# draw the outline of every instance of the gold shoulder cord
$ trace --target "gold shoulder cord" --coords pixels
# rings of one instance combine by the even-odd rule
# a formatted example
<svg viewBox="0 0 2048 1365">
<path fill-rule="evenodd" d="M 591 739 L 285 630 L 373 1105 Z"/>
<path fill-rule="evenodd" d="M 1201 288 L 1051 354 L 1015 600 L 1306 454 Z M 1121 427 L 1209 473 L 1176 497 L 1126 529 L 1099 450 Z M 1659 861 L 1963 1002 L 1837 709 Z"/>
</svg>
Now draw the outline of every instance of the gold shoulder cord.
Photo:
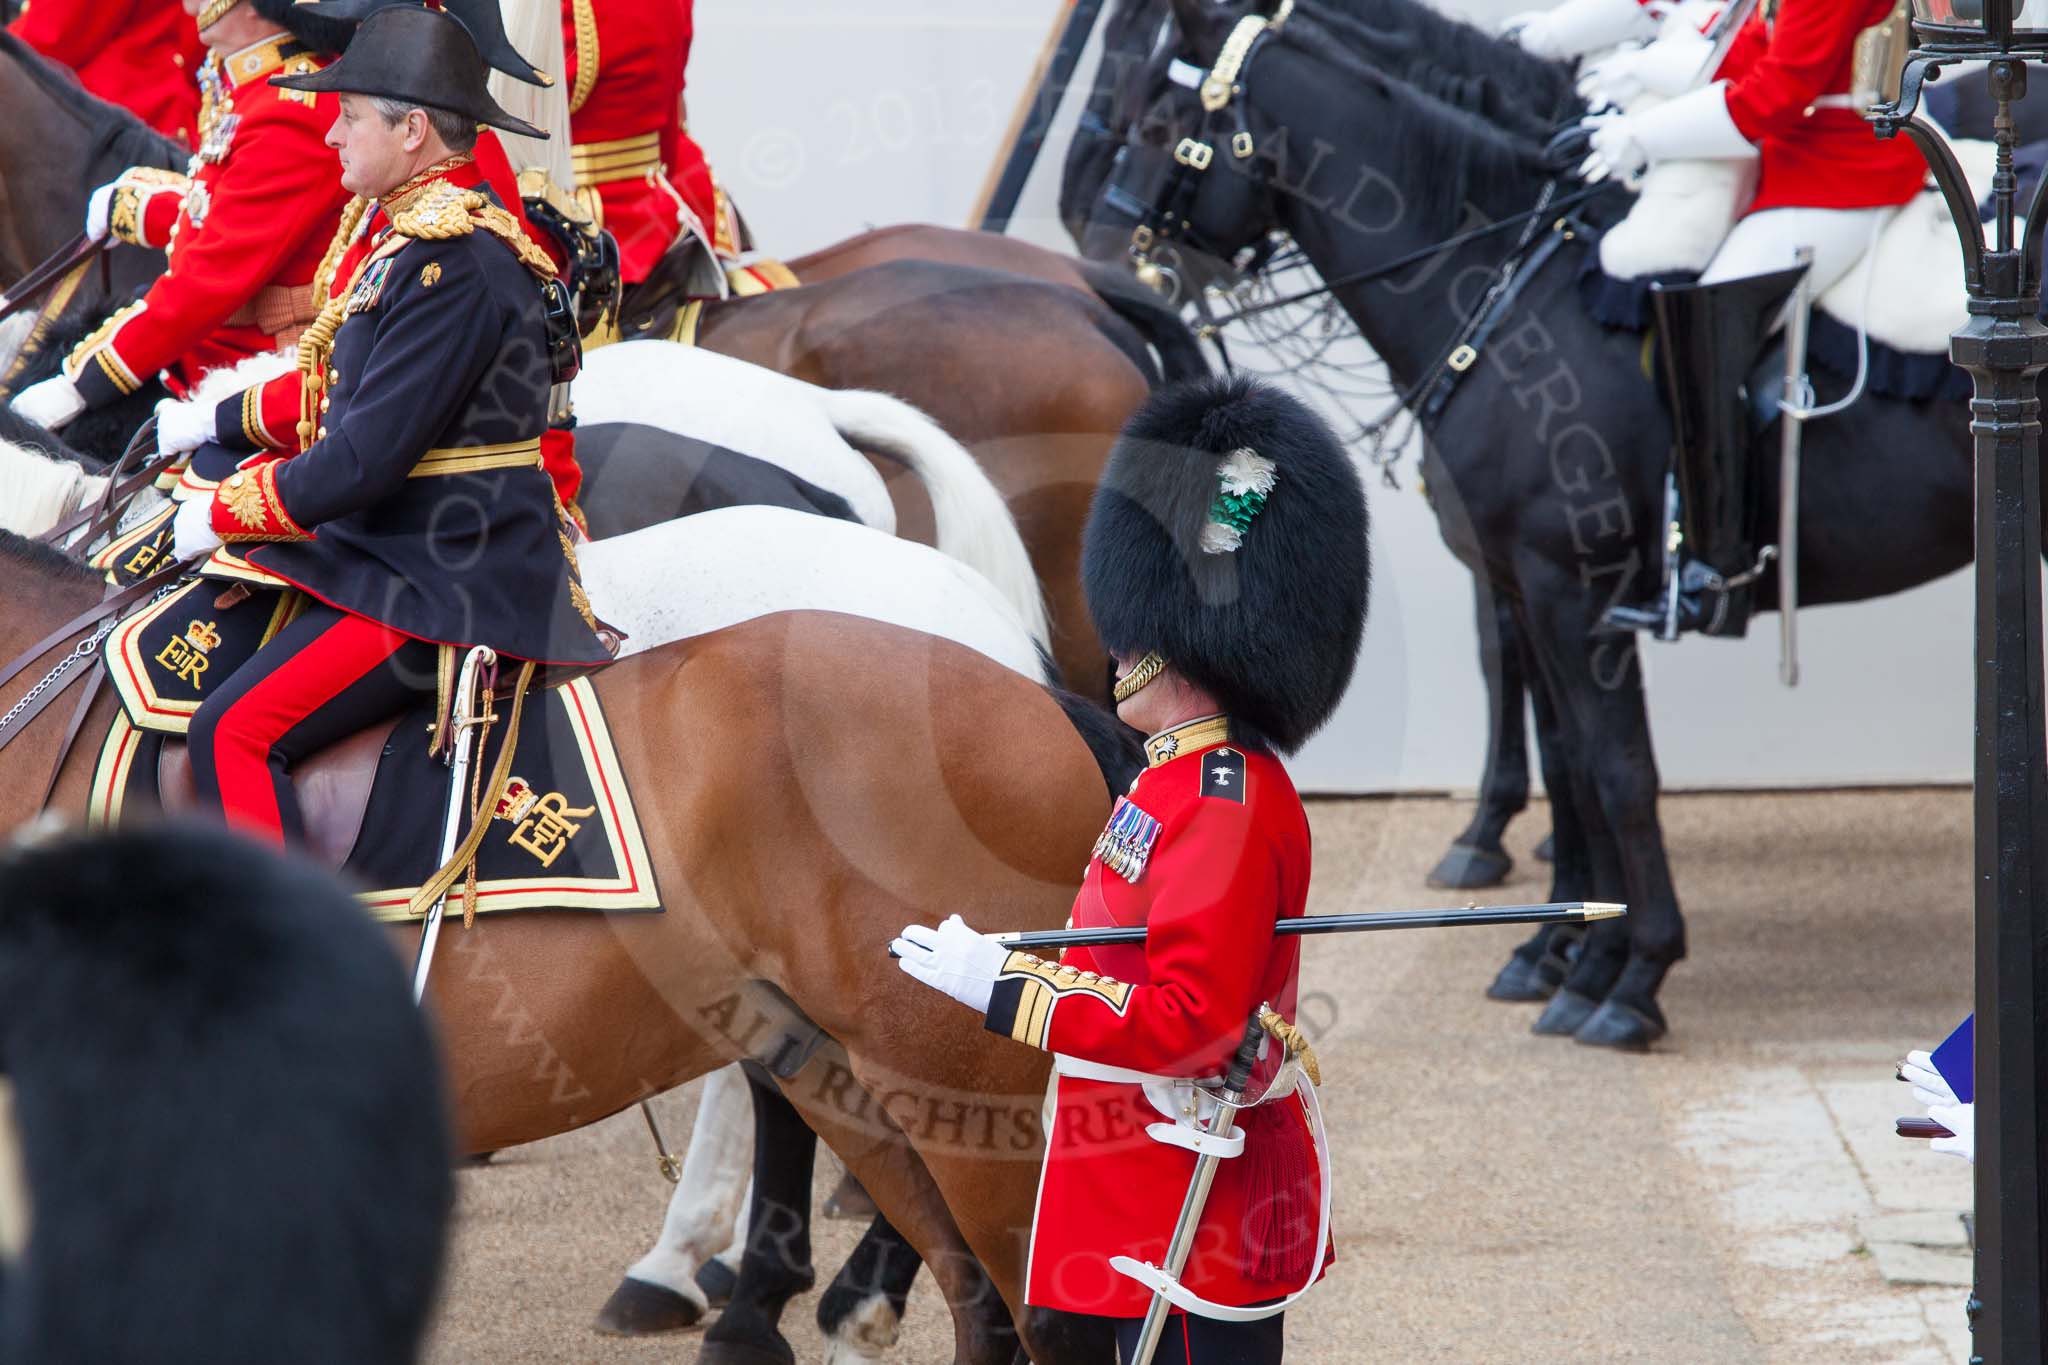
<svg viewBox="0 0 2048 1365">
<path fill-rule="evenodd" d="M 591 94 L 598 78 L 600 63 L 600 49 L 593 0 L 571 0 L 577 70 L 570 97 L 569 110 L 572 116 L 579 111 Z"/>
</svg>

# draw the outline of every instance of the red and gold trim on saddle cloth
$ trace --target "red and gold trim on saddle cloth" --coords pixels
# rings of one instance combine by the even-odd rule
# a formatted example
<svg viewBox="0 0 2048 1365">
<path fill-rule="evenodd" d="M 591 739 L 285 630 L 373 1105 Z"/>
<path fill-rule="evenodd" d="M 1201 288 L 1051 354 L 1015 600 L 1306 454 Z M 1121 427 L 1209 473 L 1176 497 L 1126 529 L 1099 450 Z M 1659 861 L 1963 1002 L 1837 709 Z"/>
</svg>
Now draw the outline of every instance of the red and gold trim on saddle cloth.
<svg viewBox="0 0 2048 1365">
<path fill-rule="evenodd" d="M 183 736 L 195 711 L 219 684 L 282 629 L 304 605 L 304 595 L 294 591 L 258 595 L 239 585 L 199 579 L 118 624 L 104 650 L 111 680 L 130 724 L 142 730 Z"/>
<path fill-rule="evenodd" d="M 530 696 L 510 779 L 484 817 L 491 823 L 479 852 L 476 913 L 552 910 L 653 911 L 662 908 L 644 836 L 596 691 L 588 678 Z M 408 906 L 419 886 L 388 886 L 359 897 L 375 918 L 389 922 L 409 922 Z M 378 837 L 385 775 L 380 768 L 377 792 L 349 868 L 360 878 L 369 874 L 362 857 L 391 842 Z M 464 884 L 458 881 L 446 909 L 451 918 L 463 912 Z M 433 849 L 423 840 L 419 847 L 430 875 Z M 538 767 L 529 757 L 531 742 L 544 757 Z M 442 793 L 432 792 L 437 818 Z"/>
</svg>

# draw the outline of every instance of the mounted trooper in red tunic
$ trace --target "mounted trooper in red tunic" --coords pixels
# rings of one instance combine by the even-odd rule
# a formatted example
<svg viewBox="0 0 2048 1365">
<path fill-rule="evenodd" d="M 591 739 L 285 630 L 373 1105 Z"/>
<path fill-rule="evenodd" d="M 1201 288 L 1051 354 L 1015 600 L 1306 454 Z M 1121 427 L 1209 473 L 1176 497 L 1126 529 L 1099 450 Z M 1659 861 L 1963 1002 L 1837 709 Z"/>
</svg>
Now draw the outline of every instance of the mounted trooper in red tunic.
<svg viewBox="0 0 2048 1365">
<path fill-rule="evenodd" d="M 1660 343 L 1660 369 L 1675 427 L 1673 480 L 1684 538 L 1675 580 L 1655 603 L 1616 610 L 1612 620 L 1627 627 L 1741 635 L 1751 613 L 1761 515 L 1760 481 L 1749 473 L 1751 413 L 1742 388 L 1800 279 L 1813 294 L 1824 292 L 1856 266 L 1896 207 L 1913 200 L 1925 186 L 1926 168 L 1918 149 L 1905 139 L 1878 140 L 1861 114 L 1869 48 L 1897 32 L 1899 0 L 1762 0 L 1721 44 L 1702 42 L 1681 11 L 1667 37 L 1597 65 L 1582 88 L 1642 92 L 1665 97 L 1651 109 L 1588 116 L 1592 173 L 1633 177 L 1684 161 L 1755 165 L 1755 191 L 1694 284 L 1657 284 L 1650 295 Z M 1569 0 L 1552 11 L 1510 22 L 1519 42 L 1545 56 L 1576 56 L 1616 42 L 1655 35 L 1659 0 Z M 1733 4 L 1715 23 L 1743 18 Z M 1647 196 L 1635 216 L 1657 207 Z"/>
<path fill-rule="evenodd" d="M 326 140 L 340 152 L 344 185 L 378 206 L 340 263 L 347 275 L 301 343 L 300 372 L 317 424 L 299 454 L 250 456 L 210 496 L 185 502 L 175 521 L 174 554 L 193 561 L 233 542 L 256 573 L 300 590 L 313 601 L 201 704 L 188 733 L 198 786 L 236 825 L 283 839 L 302 829 L 287 770 L 297 759 L 435 692 L 440 670 L 436 646 L 487 645 L 509 659 L 591 665 L 608 659 L 580 585 L 567 521 L 538 456 L 553 382 L 542 300 L 555 268 L 487 189 L 471 155 L 478 122 L 537 136 L 489 98 L 475 42 L 453 17 L 407 4 L 380 11 L 363 24 L 342 60 L 322 71 L 276 78 L 281 88 L 340 95 L 338 117 Z"/>
<path fill-rule="evenodd" d="M 199 15 L 200 33 L 212 47 L 199 78 L 206 97 L 199 116 L 200 143 L 185 174 L 135 167 L 93 194 L 88 211 L 87 233 L 167 251 L 167 268 L 141 299 L 119 310 L 72 350 L 59 374 L 27 388 L 13 401 L 18 413 L 56 429 L 86 410 L 116 401 L 159 375 L 174 394 L 184 395 L 204 372 L 292 344 L 318 311 L 311 284 L 348 194 L 339 187 L 320 137 L 336 115 L 332 97 L 273 87 L 272 74 L 317 72 L 340 43 L 336 31 L 292 0 L 212 0 Z"/>
<path fill-rule="evenodd" d="M 1356 470 L 1326 426 L 1293 398 L 1241 378 L 1167 389 L 1132 419 L 1112 456 L 1087 523 L 1083 568 L 1091 614 L 1119 663 L 1119 716 L 1146 732 L 1147 768 L 1115 810 L 1087 868 L 1070 927 L 1147 926 L 1145 945 L 1070 949 L 1057 964 L 1009 950 L 953 917 L 935 929 L 911 924 L 893 946 L 906 972 L 984 1013 L 987 1028 L 1055 1054 L 1056 1087 L 1028 1273 L 1028 1303 L 1115 1319 L 1127 1359 L 1153 1291 L 1111 1258 L 1160 1264 L 1196 1160 L 1187 1140 L 1253 1011 L 1264 1002 L 1284 1021 L 1296 1008 L 1298 943 L 1275 936 L 1275 922 L 1305 913 L 1311 863 L 1309 822 L 1278 754 L 1296 748 L 1330 715 L 1350 679 L 1367 606 L 1367 514 Z M 1173 1302 L 1183 1305 L 1158 1359 L 1278 1361 L 1282 1310 L 1327 1264 L 1326 1200 L 1309 1115 L 1298 1093 L 1243 1112 L 1243 1153 L 1221 1162 Z"/>
</svg>

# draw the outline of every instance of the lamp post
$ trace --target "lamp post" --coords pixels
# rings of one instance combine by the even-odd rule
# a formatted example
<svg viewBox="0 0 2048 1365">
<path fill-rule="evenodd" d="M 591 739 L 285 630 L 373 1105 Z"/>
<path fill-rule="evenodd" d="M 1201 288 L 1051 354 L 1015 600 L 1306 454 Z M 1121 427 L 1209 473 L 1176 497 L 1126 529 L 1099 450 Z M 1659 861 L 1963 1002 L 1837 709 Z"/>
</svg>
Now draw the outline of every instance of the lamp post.
<svg viewBox="0 0 2048 1365">
<path fill-rule="evenodd" d="M 1970 1306 L 1976 1360 L 1992 1365 L 2031 1365 L 2048 1357 L 2048 1224 L 2041 1180 L 2048 1127 L 2041 1073 L 2048 1060 L 2048 750 L 2043 707 L 2039 373 L 2048 365 L 2048 328 L 2037 319 L 2041 291 L 2039 237 L 2048 208 L 2037 185 L 2017 238 L 2011 104 L 2027 92 L 2027 59 L 2048 57 L 2048 26 L 2015 25 L 2014 0 L 1912 0 L 1915 48 L 1907 60 L 1898 99 L 1874 112 L 1879 137 L 1905 133 L 1920 147 L 1951 210 L 1963 251 L 1970 318 L 1951 338 L 1951 358 L 1972 375 L 1976 508 L 1974 850 L 1976 1211 L 1975 1285 Z M 1915 115 L 1922 84 L 1960 61 L 1986 61 L 1995 114 L 1994 236 L 1986 243 L 1974 193 L 1940 133 Z"/>
</svg>

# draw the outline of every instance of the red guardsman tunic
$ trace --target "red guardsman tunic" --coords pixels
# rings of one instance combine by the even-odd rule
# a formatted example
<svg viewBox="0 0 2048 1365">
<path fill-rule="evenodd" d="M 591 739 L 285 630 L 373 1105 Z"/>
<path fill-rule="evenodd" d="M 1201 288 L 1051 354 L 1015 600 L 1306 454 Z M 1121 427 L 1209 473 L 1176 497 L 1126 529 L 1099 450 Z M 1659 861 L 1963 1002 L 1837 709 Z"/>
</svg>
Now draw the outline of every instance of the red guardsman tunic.
<svg viewBox="0 0 2048 1365">
<path fill-rule="evenodd" d="M 286 35 L 233 54 L 210 54 L 200 79 L 209 99 L 201 117 L 201 144 L 185 176 L 140 168 L 126 173 L 112 207 L 112 229 L 125 240 L 167 250 L 168 267 L 143 298 L 116 313 L 67 356 L 64 369 L 91 406 L 129 392 L 160 371 L 173 392 L 181 395 L 206 371 L 293 343 L 318 310 L 311 282 L 349 194 L 340 187 L 337 162 L 322 140 L 337 115 L 337 97 L 281 90 L 267 84 L 272 73 L 315 69 L 325 62 Z"/>
<path fill-rule="evenodd" d="M 207 56 L 193 18 L 185 13 L 177 0 L 25 0 L 10 31 L 40 54 L 72 68 L 86 91 L 127 108 L 154 128 L 188 146 L 194 145 L 201 100 L 196 74 Z"/>
<path fill-rule="evenodd" d="M 576 186 L 579 197 L 619 243 L 623 280 L 640 283 L 679 235 L 684 214 L 695 220 L 722 256 L 738 254 L 736 234 L 702 151 L 687 133 L 684 111 L 685 72 L 692 35 L 691 0 L 562 0 Z"/>
<path fill-rule="evenodd" d="M 1304 914 L 1310 874 L 1310 836 L 1304 809 L 1280 761 L 1260 749 L 1230 744 L 1227 720 L 1211 717 L 1148 740 L 1151 764 L 1118 807 L 1087 871 L 1071 917 L 1074 928 L 1147 925 L 1145 945 L 1069 949 L 1057 966 L 1014 952 L 994 986 L 987 1027 L 1060 1056 L 1027 1278 L 1029 1304 L 1120 1318 L 1144 1314 L 1150 1293 L 1107 1263 L 1114 1254 L 1160 1263 L 1194 1169 L 1194 1153 L 1147 1136 L 1146 1125 L 1166 1120 L 1137 1083 L 1064 1074 L 1074 1060 L 1158 1077 L 1221 1077 L 1254 1009 L 1264 1001 L 1291 1020 L 1295 1009 L 1299 944 L 1274 935 L 1276 920 Z M 1221 1162 L 1181 1283 L 1205 1299 L 1241 1307 L 1300 1290 L 1313 1256 L 1319 1196 L 1312 1140 L 1299 1097 L 1291 1096 L 1247 1113 L 1245 1152 Z"/>
<path fill-rule="evenodd" d="M 1922 155 L 1909 139 L 1877 140 L 1859 111 L 1845 101 L 1852 89 L 1854 49 L 1860 33 L 1891 15 L 1894 0 L 1782 0 L 1772 20 L 1758 13 L 1736 37 L 1717 75 L 1727 81 L 1728 112 L 1738 131 L 1761 148 L 1759 190 L 1749 212 L 1785 207 L 1848 209 L 1889 206 L 1908 202 L 1922 190 L 1928 172 Z"/>
</svg>

